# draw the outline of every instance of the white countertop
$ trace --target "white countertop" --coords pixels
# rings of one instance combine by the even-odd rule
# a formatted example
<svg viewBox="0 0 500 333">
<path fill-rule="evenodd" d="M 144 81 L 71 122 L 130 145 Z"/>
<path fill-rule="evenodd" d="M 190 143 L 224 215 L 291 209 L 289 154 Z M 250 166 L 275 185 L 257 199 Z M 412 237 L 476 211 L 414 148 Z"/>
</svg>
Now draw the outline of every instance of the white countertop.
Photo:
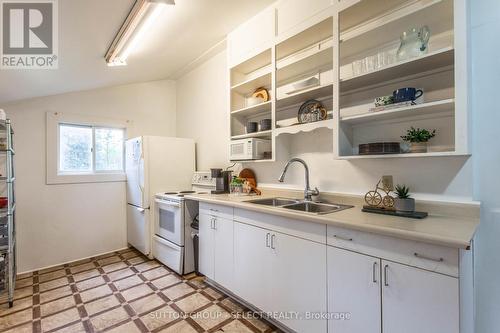
<svg viewBox="0 0 500 333">
<path fill-rule="evenodd" d="M 328 197 L 328 202 L 334 202 L 354 205 L 354 208 L 344 210 L 324 215 L 320 215 L 295 211 L 283 208 L 272 207 L 244 202 L 255 199 L 281 196 L 279 197 L 300 198 L 297 192 L 278 192 L 265 191 L 262 196 L 235 196 L 227 194 L 214 195 L 210 194 L 187 195 L 187 199 L 216 204 L 225 205 L 248 210 L 276 215 L 307 222 L 325 224 L 405 239 L 424 242 L 443 246 L 466 249 L 468 248 L 479 223 L 479 207 L 478 203 L 464 204 L 437 203 L 424 207 L 434 209 L 429 211 L 429 217 L 422 219 L 415 219 L 361 212 L 362 202 L 359 198 L 337 196 L 335 201 Z M 456 210 L 457 214 L 450 214 Z"/>
</svg>

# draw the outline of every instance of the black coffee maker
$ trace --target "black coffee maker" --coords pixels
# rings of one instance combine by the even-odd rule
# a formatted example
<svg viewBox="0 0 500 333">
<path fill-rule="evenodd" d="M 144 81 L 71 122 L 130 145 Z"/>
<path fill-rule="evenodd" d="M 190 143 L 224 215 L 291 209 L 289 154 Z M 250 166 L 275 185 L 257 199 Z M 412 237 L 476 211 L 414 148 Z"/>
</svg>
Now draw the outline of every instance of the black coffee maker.
<svg viewBox="0 0 500 333">
<path fill-rule="evenodd" d="M 216 179 L 216 189 L 211 191 L 212 194 L 221 194 L 230 193 L 230 189 L 229 185 L 232 179 L 232 171 L 222 171 L 222 169 L 211 169 L 211 177 Z"/>
</svg>

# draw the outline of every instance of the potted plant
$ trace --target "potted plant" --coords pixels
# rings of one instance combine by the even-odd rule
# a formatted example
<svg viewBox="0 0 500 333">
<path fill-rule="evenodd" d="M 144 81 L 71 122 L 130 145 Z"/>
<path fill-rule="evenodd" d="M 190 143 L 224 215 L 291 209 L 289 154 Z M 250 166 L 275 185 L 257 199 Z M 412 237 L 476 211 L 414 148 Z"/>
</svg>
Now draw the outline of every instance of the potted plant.
<svg viewBox="0 0 500 333">
<path fill-rule="evenodd" d="M 394 206 L 397 212 L 414 212 L 415 210 L 415 201 L 412 197 L 411 199 L 409 193 L 409 189 L 410 188 L 405 185 L 397 185 L 394 192 L 397 196 L 394 200 Z"/>
<path fill-rule="evenodd" d="M 406 135 L 400 137 L 406 142 L 409 142 L 410 146 L 410 153 L 427 153 L 427 147 L 428 141 L 436 135 L 436 129 L 430 131 L 426 129 L 422 129 L 418 128 L 416 129 L 412 126 L 409 130 L 408 128 Z"/>
</svg>

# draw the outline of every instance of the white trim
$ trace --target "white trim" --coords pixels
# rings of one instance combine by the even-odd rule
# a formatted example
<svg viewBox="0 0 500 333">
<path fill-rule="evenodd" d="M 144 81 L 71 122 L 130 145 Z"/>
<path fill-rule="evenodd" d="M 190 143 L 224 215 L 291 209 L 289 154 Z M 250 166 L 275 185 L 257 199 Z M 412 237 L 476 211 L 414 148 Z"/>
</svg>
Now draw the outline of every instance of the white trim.
<svg viewBox="0 0 500 333">
<path fill-rule="evenodd" d="M 102 172 L 74 174 L 62 174 L 58 172 L 58 167 L 59 137 L 58 133 L 59 129 L 59 124 L 63 123 L 68 124 L 74 124 L 98 127 L 119 128 L 127 130 L 130 125 L 130 121 L 113 119 L 96 116 L 92 116 L 55 112 L 46 112 L 46 185 L 59 184 L 84 183 L 109 182 L 119 182 L 126 181 L 126 176 L 125 172 Z"/>
</svg>

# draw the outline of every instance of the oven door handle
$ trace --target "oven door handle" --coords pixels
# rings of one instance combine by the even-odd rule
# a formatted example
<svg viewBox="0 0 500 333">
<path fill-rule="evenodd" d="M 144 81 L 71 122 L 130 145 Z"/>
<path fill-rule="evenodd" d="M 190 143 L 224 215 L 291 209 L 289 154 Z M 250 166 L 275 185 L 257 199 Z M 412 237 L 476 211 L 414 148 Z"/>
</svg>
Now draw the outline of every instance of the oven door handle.
<svg viewBox="0 0 500 333">
<path fill-rule="evenodd" d="M 154 201 L 160 205 L 160 206 L 162 205 L 176 207 L 180 207 L 180 204 L 176 202 L 163 200 L 159 199 L 157 199 Z"/>
</svg>

